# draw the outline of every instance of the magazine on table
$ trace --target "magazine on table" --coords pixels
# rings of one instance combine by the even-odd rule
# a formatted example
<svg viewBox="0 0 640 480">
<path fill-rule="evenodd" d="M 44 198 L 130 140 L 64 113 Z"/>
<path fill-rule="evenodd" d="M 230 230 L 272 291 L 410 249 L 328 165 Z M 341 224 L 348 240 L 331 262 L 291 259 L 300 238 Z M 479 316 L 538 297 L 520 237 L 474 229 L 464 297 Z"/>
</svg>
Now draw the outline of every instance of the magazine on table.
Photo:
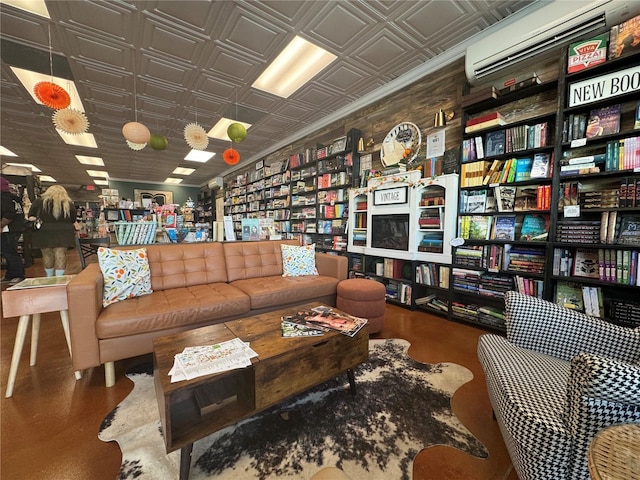
<svg viewBox="0 0 640 480">
<path fill-rule="evenodd" d="M 293 316 L 286 315 L 282 317 L 281 324 L 282 333 L 282 337 L 294 337 L 317 336 L 323 336 L 326 330 L 324 329 L 313 328 L 293 322 Z"/>
<path fill-rule="evenodd" d="M 174 364 L 169 373 L 172 383 L 177 381 L 188 380 L 201 376 L 247 367 L 251 365 L 251 358 L 259 356 L 249 345 L 238 338 L 212 345 L 187 347 L 180 353 L 175 355 Z"/>
<path fill-rule="evenodd" d="M 360 329 L 367 323 L 366 319 L 335 311 L 331 307 L 321 306 L 311 309 L 301 310 L 290 316 L 291 318 L 287 320 L 293 323 L 315 329 L 330 331 L 335 331 L 351 337 L 355 336 Z"/>
</svg>

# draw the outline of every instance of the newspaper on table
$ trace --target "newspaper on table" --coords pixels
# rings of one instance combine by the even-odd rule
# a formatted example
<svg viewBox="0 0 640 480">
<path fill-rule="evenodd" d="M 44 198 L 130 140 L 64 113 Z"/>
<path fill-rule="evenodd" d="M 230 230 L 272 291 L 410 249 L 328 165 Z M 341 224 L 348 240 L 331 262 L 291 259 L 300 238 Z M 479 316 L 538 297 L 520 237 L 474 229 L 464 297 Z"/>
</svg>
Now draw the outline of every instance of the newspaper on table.
<svg viewBox="0 0 640 480">
<path fill-rule="evenodd" d="M 184 380 L 190 380 L 197 377 L 250 366 L 252 358 L 259 356 L 249 345 L 238 338 L 231 340 L 212 345 L 187 347 L 180 353 L 175 355 L 173 368 L 169 371 L 172 383 Z"/>
</svg>

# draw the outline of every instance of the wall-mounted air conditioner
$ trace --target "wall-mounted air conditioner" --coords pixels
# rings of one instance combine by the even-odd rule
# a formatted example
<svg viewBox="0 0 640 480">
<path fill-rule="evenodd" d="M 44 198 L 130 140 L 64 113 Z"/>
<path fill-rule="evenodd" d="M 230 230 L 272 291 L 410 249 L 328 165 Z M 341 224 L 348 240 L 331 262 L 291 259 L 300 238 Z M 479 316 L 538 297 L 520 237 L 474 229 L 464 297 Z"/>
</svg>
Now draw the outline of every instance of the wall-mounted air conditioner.
<svg viewBox="0 0 640 480">
<path fill-rule="evenodd" d="M 474 37 L 466 52 L 465 63 L 466 76 L 471 84 L 488 82 L 500 76 L 507 74 L 510 67 L 523 68 L 534 62 L 539 55 L 556 50 L 576 39 L 622 22 L 640 12 L 640 2 L 632 0 L 600 0 L 588 2 L 578 1 L 556 0 L 549 2 L 537 2 L 511 17 L 507 18 Z"/>
<path fill-rule="evenodd" d="M 208 187 L 212 190 L 219 189 L 217 188 L 222 188 L 224 184 L 223 177 L 215 177 L 208 182 Z"/>
</svg>

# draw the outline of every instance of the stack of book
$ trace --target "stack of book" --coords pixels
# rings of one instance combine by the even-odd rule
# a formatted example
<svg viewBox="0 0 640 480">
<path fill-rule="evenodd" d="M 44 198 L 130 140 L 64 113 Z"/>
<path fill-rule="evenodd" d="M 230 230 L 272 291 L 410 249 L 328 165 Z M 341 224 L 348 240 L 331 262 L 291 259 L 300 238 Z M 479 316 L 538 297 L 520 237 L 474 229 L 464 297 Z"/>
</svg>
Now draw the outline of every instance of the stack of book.
<svg viewBox="0 0 640 480">
<path fill-rule="evenodd" d="M 512 277 L 510 276 L 491 273 L 482 273 L 480 277 L 480 281 L 478 293 L 482 295 L 493 297 L 503 298 L 505 293 L 508 291 L 513 290 L 514 286 Z"/>
<path fill-rule="evenodd" d="M 475 117 L 467 120 L 465 126 L 465 133 L 470 133 L 478 131 L 497 126 L 506 125 L 507 123 L 506 119 L 500 112 L 496 111 Z"/>
</svg>

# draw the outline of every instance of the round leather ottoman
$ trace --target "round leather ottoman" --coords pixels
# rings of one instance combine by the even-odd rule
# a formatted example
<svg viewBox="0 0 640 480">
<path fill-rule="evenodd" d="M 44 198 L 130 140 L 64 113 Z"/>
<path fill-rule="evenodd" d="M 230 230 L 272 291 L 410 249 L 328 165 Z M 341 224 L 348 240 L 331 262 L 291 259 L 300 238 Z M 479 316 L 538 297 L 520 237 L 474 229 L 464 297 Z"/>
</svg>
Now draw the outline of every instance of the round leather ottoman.
<svg viewBox="0 0 640 480">
<path fill-rule="evenodd" d="M 344 280 L 338 283 L 337 288 L 337 308 L 351 315 L 368 319 L 369 323 L 369 334 L 378 333 L 383 329 L 386 302 L 385 298 L 386 290 L 383 284 L 374 280 L 357 278 Z"/>
</svg>

